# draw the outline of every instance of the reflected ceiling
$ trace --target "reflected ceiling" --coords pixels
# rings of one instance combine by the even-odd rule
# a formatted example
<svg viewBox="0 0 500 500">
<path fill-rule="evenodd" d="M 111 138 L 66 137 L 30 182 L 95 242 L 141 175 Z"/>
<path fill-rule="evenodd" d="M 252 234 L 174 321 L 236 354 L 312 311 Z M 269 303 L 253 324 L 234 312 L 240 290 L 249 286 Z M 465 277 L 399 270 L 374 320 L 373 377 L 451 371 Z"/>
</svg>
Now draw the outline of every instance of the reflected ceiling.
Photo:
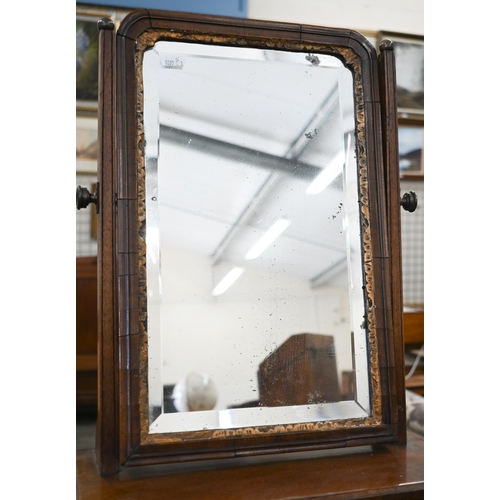
<svg viewBox="0 0 500 500">
<path fill-rule="evenodd" d="M 314 287 L 346 271 L 345 237 L 342 233 L 342 174 L 338 175 L 325 191 L 313 195 L 305 193 L 313 179 L 331 161 L 333 137 L 341 132 L 345 148 L 353 147 L 348 135 L 354 128 L 352 113 L 352 80 L 347 72 L 335 69 L 336 59 L 323 60 L 305 53 L 283 53 L 238 49 L 239 60 L 233 61 L 235 71 L 229 75 L 223 71 L 224 60 L 202 54 L 186 62 L 180 45 L 173 67 L 159 73 L 160 113 L 160 148 L 168 146 L 169 155 L 161 158 L 169 167 L 160 169 L 162 192 L 159 198 L 161 220 L 169 227 L 167 244 L 173 241 L 179 246 L 212 257 L 214 264 L 222 259 L 238 263 L 255 241 L 280 217 L 292 222 L 280 238 L 251 264 L 271 267 L 278 255 L 285 271 L 310 280 Z M 204 91 L 191 93 L 189 101 L 181 99 L 188 81 Z M 255 67 L 246 63 L 250 56 L 265 68 L 259 70 L 259 80 L 251 73 Z M 168 54 L 160 54 L 160 61 L 165 65 L 172 64 L 171 48 Z M 303 208 L 313 196 L 315 208 L 313 212 Z M 245 101 L 245 114 L 233 103 Z M 289 85 L 272 85 L 274 81 L 287 81 Z M 283 64 L 265 64 L 271 59 Z M 175 79 L 170 78 L 172 70 L 176 72 Z M 240 183 L 243 176 L 248 182 Z"/>
</svg>

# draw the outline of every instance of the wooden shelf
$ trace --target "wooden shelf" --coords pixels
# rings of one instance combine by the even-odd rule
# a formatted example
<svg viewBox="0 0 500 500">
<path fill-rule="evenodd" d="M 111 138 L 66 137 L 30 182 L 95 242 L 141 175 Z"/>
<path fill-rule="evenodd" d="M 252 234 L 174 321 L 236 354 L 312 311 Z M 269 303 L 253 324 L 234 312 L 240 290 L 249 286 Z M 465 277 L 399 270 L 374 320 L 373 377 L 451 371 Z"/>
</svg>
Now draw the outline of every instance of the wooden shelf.
<svg viewBox="0 0 500 500">
<path fill-rule="evenodd" d="M 424 376 L 423 369 L 421 373 L 417 370 L 413 376 L 406 380 L 406 389 L 410 390 L 420 395 L 424 396 Z"/>
</svg>

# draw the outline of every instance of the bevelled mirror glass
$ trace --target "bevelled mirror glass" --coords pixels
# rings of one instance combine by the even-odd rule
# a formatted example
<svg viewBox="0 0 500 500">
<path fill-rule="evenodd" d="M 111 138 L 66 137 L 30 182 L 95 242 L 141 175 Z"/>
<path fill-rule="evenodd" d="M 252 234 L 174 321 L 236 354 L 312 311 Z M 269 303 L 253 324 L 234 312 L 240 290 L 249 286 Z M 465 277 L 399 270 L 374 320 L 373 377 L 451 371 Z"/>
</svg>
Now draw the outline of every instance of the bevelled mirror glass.
<svg viewBox="0 0 500 500">
<path fill-rule="evenodd" d="M 358 170 L 355 154 L 353 75 L 336 56 L 161 41 L 145 52 L 143 61 L 148 315 L 150 433 L 234 428 L 365 417 L 371 414 L 369 394 L 365 298 L 362 268 Z"/>
<path fill-rule="evenodd" d="M 402 440 L 405 433 L 399 429 L 402 372 L 396 351 L 401 332 L 393 330 L 392 298 L 399 285 L 391 282 L 388 248 L 391 237 L 388 227 L 383 158 L 393 139 L 387 134 L 392 91 L 380 92 L 376 51 L 362 36 L 353 31 L 152 11 L 135 11 L 123 21 L 118 31 L 111 66 L 116 65 L 114 118 L 107 121 L 115 130 L 113 142 L 116 180 L 115 269 L 117 286 L 115 343 L 118 357 L 107 355 L 114 369 L 103 365 L 103 373 L 117 381 L 114 404 L 102 403 L 118 424 L 114 429 L 118 461 L 123 465 L 257 454 Z M 385 87 L 391 83 L 388 66 L 386 72 Z"/>
</svg>

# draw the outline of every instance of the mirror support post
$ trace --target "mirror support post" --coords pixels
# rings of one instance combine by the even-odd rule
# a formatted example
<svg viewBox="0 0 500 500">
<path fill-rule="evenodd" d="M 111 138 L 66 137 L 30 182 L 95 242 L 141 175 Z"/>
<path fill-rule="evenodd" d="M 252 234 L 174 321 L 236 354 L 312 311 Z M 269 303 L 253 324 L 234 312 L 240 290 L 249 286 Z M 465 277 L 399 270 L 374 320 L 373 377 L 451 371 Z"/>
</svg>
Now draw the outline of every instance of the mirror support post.
<svg viewBox="0 0 500 500">
<path fill-rule="evenodd" d="M 114 199 L 115 190 L 113 169 L 114 145 L 114 24 L 110 19 L 102 19 L 98 21 L 99 35 L 99 65 L 98 88 L 99 93 L 98 118 L 99 149 L 98 154 L 98 179 L 100 187 L 100 212 L 98 222 L 98 376 L 98 418 L 96 432 L 96 461 L 102 475 L 116 474 L 119 470 L 118 451 L 118 420 L 116 404 L 116 373 L 117 357 L 115 308 L 114 265 L 115 242 L 114 233 L 115 216 Z"/>
<path fill-rule="evenodd" d="M 391 400 L 391 413 L 397 414 L 397 422 L 406 422 L 405 384 L 404 375 L 404 356 L 402 279 L 401 230 L 401 208 L 399 162 L 397 116 L 395 59 L 393 47 L 393 42 L 389 40 L 383 40 L 379 46 L 380 52 L 378 59 L 380 80 L 382 116 L 383 150 L 385 174 L 389 247 L 389 270 L 392 277 L 391 282 L 392 322 L 393 335 L 388 337 L 394 339 L 395 372 L 393 379 L 395 386 L 396 401 Z M 406 425 L 398 425 L 396 431 L 399 442 L 405 443 L 407 439 L 406 432 Z"/>
</svg>

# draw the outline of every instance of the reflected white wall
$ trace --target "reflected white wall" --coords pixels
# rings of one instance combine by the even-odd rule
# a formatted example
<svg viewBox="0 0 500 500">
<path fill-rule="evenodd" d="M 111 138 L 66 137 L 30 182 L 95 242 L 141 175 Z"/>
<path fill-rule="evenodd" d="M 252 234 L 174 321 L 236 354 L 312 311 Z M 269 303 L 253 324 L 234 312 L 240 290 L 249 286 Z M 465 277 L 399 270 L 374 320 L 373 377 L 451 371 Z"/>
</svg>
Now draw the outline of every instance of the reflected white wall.
<svg viewBox="0 0 500 500">
<path fill-rule="evenodd" d="M 164 384 L 175 384 L 192 371 L 204 372 L 212 376 L 220 395 L 216 409 L 224 409 L 232 405 L 258 399 L 257 371 L 259 365 L 270 352 L 280 345 L 290 336 L 297 333 L 317 333 L 334 336 L 339 378 L 342 370 L 352 368 L 351 340 L 349 328 L 349 299 L 347 291 L 328 286 L 312 289 L 308 281 L 301 279 L 248 267 L 240 279 L 225 293 L 217 298 L 212 296 L 211 292 L 216 283 L 230 268 L 230 264 L 226 263 L 213 269 L 210 258 L 162 245 L 163 310 L 162 319 L 162 353 L 163 357 L 162 378 Z"/>
</svg>

